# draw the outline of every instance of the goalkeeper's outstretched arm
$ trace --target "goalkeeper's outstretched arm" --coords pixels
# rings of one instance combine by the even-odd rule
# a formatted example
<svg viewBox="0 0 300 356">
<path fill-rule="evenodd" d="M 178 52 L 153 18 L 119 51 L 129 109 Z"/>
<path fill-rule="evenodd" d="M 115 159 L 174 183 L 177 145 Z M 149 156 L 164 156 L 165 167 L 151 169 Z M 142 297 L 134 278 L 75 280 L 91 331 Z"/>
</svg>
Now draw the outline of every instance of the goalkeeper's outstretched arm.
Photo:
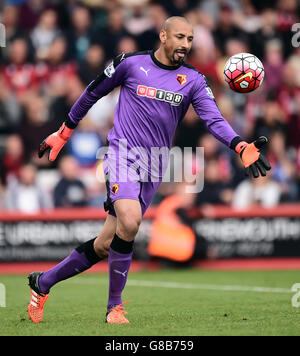
<svg viewBox="0 0 300 356">
<path fill-rule="evenodd" d="M 80 120 L 84 118 L 91 107 L 101 98 L 105 96 L 115 88 L 123 84 L 126 78 L 128 72 L 126 66 L 126 54 L 121 54 L 115 58 L 101 74 L 99 74 L 95 80 L 91 82 L 74 104 L 69 112 L 68 117 L 59 129 L 58 131 L 50 135 L 40 144 L 39 153 L 40 158 L 44 155 L 46 151 L 50 152 L 48 157 L 50 161 L 54 161 L 63 147 L 65 145 L 80 121 Z"/>
<path fill-rule="evenodd" d="M 266 137 L 262 136 L 257 139 L 252 143 L 248 143 L 242 140 L 236 132 L 232 128 L 228 122 L 224 119 L 218 108 L 211 90 L 206 81 L 204 76 L 199 73 L 199 79 L 195 85 L 194 94 L 192 101 L 193 106 L 196 112 L 204 121 L 210 133 L 216 137 L 220 141 L 225 144 L 239 154 L 246 170 L 247 175 L 251 174 L 254 178 L 258 178 L 260 176 L 266 176 L 266 171 L 270 170 L 271 167 L 267 159 L 260 151 L 260 150 L 268 141 Z"/>
</svg>

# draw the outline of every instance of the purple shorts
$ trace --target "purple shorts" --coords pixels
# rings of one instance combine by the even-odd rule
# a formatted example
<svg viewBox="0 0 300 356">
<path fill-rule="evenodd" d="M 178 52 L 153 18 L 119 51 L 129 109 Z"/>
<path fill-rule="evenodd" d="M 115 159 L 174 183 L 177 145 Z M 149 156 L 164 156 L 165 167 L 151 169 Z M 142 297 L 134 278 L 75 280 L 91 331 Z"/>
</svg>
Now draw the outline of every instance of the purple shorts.
<svg viewBox="0 0 300 356">
<path fill-rule="evenodd" d="M 121 180 L 117 179 L 116 175 L 111 175 L 110 163 L 105 156 L 106 165 L 104 165 L 104 172 L 106 183 L 107 194 L 107 198 L 104 204 L 104 208 L 110 215 L 116 216 L 113 204 L 116 200 L 121 199 L 131 199 L 138 200 L 141 205 L 142 215 L 144 215 L 154 196 L 158 188 L 162 181 L 152 182 L 149 178 L 149 181 L 145 181 L 142 179 L 134 181 L 130 179 Z M 140 169 L 137 169 L 138 174 Z"/>
</svg>

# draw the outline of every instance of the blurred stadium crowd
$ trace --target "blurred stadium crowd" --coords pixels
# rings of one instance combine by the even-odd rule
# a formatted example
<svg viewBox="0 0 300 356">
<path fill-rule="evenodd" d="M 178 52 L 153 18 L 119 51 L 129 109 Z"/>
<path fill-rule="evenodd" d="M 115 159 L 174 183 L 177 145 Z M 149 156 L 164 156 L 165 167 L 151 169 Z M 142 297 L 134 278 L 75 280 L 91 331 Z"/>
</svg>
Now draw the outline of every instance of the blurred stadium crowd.
<svg viewBox="0 0 300 356">
<path fill-rule="evenodd" d="M 158 44 L 158 34 L 165 19 L 172 15 L 186 16 L 194 26 L 194 37 L 193 48 L 187 60 L 207 77 L 223 115 L 244 139 L 249 140 L 265 134 L 269 139 L 267 154 L 273 168 L 267 178 L 254 180 L 246 178 L 239 162 L 239 157 L 208 134 L 202 123 L 191 107 L 177 131 L 174 145 L 180 147 L 205 147 L 205 182 L 203 191 L 194 197 L 194 205 L 224 204 L 243 209 L 256 203 L 269 207 L 284 203 L 300 201 L 300 48 L 292 48 L 292 24 L 299 22 L 300 5 L 297 0 L 262 1 L 256 0 L 167 0 L 163 1 L 137 0 L 48 0 L 0 0 L 0 21 L 6 27 L 6 47 L 0 49 L 0 209 L 30 212 L 57 207 L 86 206 L 101 206 L 106 196 L 105 184 L 100 182 L 97 176 L 101 170 L 96 154 L 98 148 L 106 144 L 106 136 L 113 123 L 114 108 L 118 98 L 118 90 L 99 100 L 73 134 L 58 162 L 49 164 L 47 157 L 38 160 L 37 153 L 40 142 L 48 135 L 57 130 L 65 119 L 71 107 L 84 89 L 118 53 L 156 48 Z M 235 93 L 226 87 L 223 78 L 223 66 L 230 56 L 240 52 L 249 52 L 258 56 L 263 62 L 266 74 L 263 85 L 256 92 L 246 95 Z M 174 193 L 176 185 L 163 182 L 152 204 L 157 204 L 167 195 Z"/>
</svg>

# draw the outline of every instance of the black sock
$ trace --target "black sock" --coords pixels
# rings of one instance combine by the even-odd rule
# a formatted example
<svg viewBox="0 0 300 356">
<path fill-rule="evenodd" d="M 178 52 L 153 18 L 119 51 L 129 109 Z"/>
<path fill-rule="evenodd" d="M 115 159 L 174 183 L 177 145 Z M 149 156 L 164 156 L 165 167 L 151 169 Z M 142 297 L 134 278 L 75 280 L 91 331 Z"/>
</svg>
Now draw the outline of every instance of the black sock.
<svg viewBox="0 0 300 356">
<path fill-rule="evenodd" d="M 116 234 L 115 234 L 111 244 L 110 247 L 116 252 L 123 254 L 128 254 L 132 252 L 133 251 L 133 247 L 134 241 L 131 241 L 129 242 L 122 239 Z"/>
<path fill-rule="evenodd" d="M 95 264 L 102 260 L 96 253 L 94 249 L 94 242 L 96 238 L 94 238 L 84 243 L 76 248 L 76 251 L 80 253 L 84 253 L 91 264 Z"/>
</svg>

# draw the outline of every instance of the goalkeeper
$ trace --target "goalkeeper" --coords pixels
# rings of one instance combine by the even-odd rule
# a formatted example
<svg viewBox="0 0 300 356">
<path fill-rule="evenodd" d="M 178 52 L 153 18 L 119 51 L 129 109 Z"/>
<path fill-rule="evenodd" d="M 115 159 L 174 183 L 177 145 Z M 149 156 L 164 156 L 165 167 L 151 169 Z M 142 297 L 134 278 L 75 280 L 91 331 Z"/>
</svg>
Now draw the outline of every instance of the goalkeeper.
<svg viewBox="0 0 300 356">
<path fill-rule="evenodd" d="M 262 136 L 252 143 L 244 142 L 223 117 L 219 111 L 211 91 L 203 75 L 184 61 L 191 48 L 193 39 L 193 28 L 184 17 L 172 17 L 167 19 L 159 35 L 160 47 L 156 50 L 124 54 L 119 55 L 83 92 L 71 109 L 67 119 L 59 130 L 48 137 L 40 146 L 40 157 L 48 150 L 50 161 L 54 161 L 62 148 L 66 143 L 79 122 L 96 102 L 115 88 L 121 86 L 120 94 L 114 117 L 114 125 L 108 135 L 109 150 L 117 155 L 105 154 L 105 174 L 107 186 L 107 199 L 103 206 L 108 213 L 103 228 L 97 236 L 79 246 L 64 260 L 48 271 L 31 273 L 28 277 L 31 290 L 31 299 L 27 310 L 32 322 L 39 323 L 43 318 L 43 308 L 52 287 L 57 283 L 84 271 L 100 261 L 108 257 L 109 269 L 109 291 L 106 316 L 106 323 L 128 323 L 122 300 L 122 292 L 126 284 L 132 258 L 134 240 L 143 216 L 163 178 L 163 172 L 158 169 L 158 179 L 150 180 L 118 179 L 118 175 L 123 169 L 131 166 L 133 160 L 126 158 L 117 167 L 117 172 L 114 171 L 115 157 L 118 157 L 120 141 L 126 139 L 128 149 L 143 147 L 149 157 L 152 147 L 164 147 L 171 148 L 174 134 L 178 124 L 184 117 L 191 103 L 197 114 L 205 123 L 210 133 L 227 146 L 239 154 L 247 172 L 255 177 L 264 176 L 271 167 L 265 157 L 260 153 L 260 149 L 268 140 Z M 151 176 L 150 167 L 141 158 L 137 169 L 141 175 Z"/>
</svg>

